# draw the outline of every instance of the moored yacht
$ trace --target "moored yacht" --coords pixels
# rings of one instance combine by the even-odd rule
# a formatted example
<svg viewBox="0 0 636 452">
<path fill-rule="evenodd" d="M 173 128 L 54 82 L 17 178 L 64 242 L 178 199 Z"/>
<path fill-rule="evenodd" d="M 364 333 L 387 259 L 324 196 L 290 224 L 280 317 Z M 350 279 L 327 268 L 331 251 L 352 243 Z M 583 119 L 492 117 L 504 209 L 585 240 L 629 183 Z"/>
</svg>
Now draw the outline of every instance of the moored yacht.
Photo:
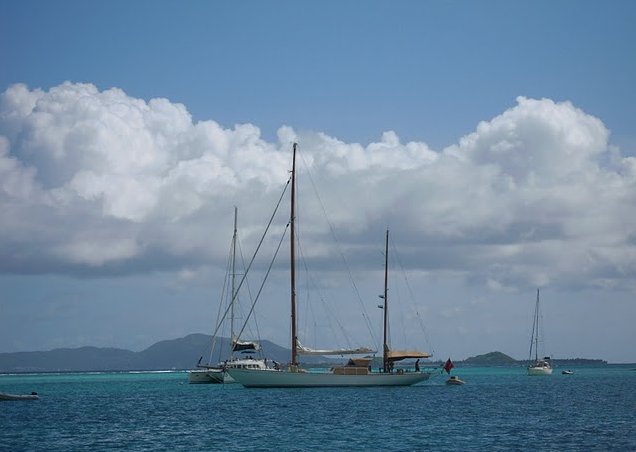
<svg viewBox="0 0 636 452">
<path fill-rule="evenodd" d="M 220 316 L 213 336 L 210 357 L 211 361 L 217 339 L 217 333 L 229 312 L 230 333 L 231 341 L 230 345 L 231 351 L 227 360 L 214 364 L 202 364 L 200 358 L 196 369 L 188 372 L 188 383 L 193 384 L 208 384 L 235 383 L 234 379 L 228 374 L 228 369 L 258 369 L 263 370 L 267 368 L 266 361 L 260 358 L 254 358 L 253 354 L 261 350 L 260 343 L 256 341 L 239 341 L 234 332 L 235 303 L 238 295 L 235 282 L 236 278 L 236 267 L 237 221 L 237 207 L 234 211 L 234 229 L 232 241 L 229 270 L 231 278 L 231 291 L 229 295 L 230 299 L 224 314 Z M 245 279 L 246 273 L 242 278 Z"/>
<path fill-rule="evenodd" d="M 537 294 L 533 324 L 529 356 L 529 364 L 527 370 L 529 376 L 546 376 L 552 374 L 552 367 L 551 360 L 549 356 L 540 359 L 538 354 L 539 342 L 539 326 L 540 322 L 539 289 L 537 289 Z M 534 350 L 534 360 L 532 356 Z"/>
<path fill-rule="evenodd" d="M 384 321 L 383 366 L 380 372 L 372 372 L 370 364 L 372 350 L 367 348 L 328 350 L 312 350 L 302 346 L 297 336 L 295 263 L 295 236 L 296 160 L 297 143 L 293 144 L 291 179 L 291 211 L 289 223 L 290 239 L 290 287 L 291 309 L 291 361 L 285 369 L 269 369 L 229 368 L 228 372 L 236 381 L 246 387 L 335 387 L 358 386 L 409 386 L 429 379 L 433 372 L 420 371 L 406 372 L 402 369 L 394 370 L 394 363 L 405 359 L 419 359 L 431 357 L 428 353 L 411 350 L 407 351 L 393 350 L 388 345 L 388 251 L 389 230 L 386 231 L 385 254 L 384 291 L 383 299 Z M 334 367 L 328 372 L 309 372 L 299 365 L 298 354 L 339 355 L 368 355 L 363 358 L 352 359 L 344 365 Z"/>
</svg>

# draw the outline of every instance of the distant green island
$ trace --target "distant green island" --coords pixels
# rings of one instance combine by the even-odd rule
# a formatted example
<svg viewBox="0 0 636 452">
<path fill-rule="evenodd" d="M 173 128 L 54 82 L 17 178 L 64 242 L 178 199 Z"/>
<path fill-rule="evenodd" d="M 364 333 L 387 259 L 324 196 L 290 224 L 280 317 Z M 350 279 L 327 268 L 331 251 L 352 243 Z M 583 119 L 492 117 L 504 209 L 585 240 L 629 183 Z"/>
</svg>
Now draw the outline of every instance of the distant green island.
<svg viewBox="0 0 636 452">
<path fill-rule="evenodd" d="M 186 337 L 158 342 L 140 352 L 114 348 L 85 347 L 57 349 L 46 351 L 0 353 L 0 373 L 112 371 L 120 371 L 183 370 L 195 368 L 200 356 L 206 361 L 210 352 L 211 336 L 203 334 L 191 334 Z M 522 366 L 526 361 L 519 361 L 499 351 L 495 351 L 461 360 L 453 360 L 456 367 L 466 366 L 483 367 L 506 366 Z M 265 355 L 268 359 L 286 363 L 290 355 L 289 349 L 277 345 L 269 341 L 260 341 Z M 568 367 L 577 365 L 596 366 L 606 365 L 607 361 L 600 359 L 590 359 L 576 358 L 552 360 L 556 366 Z M 332 359 L 325 357 L 303 357 L 302 364 L 306 367 L 329 367 L 337 362 L 341 362 L 342 358 Z M 225 338 L 217 338 L 217 343 L 222 349 L 229 350 L 229 340 Z M 425 361 L 421 363 L 424 367 L 439 367 L 445 361 Z M 381 357 L 376 357 L 373 367 L 381 366 Z M 405 362 L 403 366 L 412 366 L 413 362 Z"/>
<path fill-rule="evenodd" d="M 455 365 L 487 367 L 492 366 L 509 366 L 522 365 L 526 363 L 525 359 L 520 361 L 498 351 L 488 353 L 471 357 L 464 360 L 455 362 Z M 600 359 L 574 358 L 570 359 L 552 359 L 553 364 L 557 366 L 596 365 L 608 365 L 607 361 Z"/>
</svg>

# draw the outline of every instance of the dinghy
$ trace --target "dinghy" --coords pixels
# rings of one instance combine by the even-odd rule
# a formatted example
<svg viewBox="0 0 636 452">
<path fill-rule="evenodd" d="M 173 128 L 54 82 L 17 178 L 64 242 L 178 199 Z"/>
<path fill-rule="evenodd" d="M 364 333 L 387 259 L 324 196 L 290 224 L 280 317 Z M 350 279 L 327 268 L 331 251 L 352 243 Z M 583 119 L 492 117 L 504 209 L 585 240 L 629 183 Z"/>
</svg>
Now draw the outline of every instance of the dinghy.
<svg viewBox="0 0 636 452">
<path fill-rule="evenodd" d="M 447 385 L 462 385 L 466 383 L 457 376 L 451 376 L 446 382 Z"/>
<path fill-rule="evenodd" d="M 0 401 L 26 400 L 38 400 L 39 398 L 38 394 L 35 392 L 30 393 L 32 394 L 14 394 L 2 392 L 0 392 Z"/>
</svg>

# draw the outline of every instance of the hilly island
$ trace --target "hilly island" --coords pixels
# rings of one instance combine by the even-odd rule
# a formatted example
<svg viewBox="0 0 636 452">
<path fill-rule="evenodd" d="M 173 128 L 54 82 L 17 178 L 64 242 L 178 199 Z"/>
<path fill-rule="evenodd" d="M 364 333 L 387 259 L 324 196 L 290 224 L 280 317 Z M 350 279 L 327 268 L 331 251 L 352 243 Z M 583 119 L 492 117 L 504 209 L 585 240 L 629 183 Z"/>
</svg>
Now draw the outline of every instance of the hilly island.
<svg viewBox="0 0 636 452">
<path fill-rule="evenodd" d="M 115 348 L 102 348 L 89 346 L 77 348 L 63 348 L 46 351 L 0 353 L 0 373 L 49 372 L 115 371 L 148 370 L 182 370 L 194 368 L 200 357 L 206 359 L 210 351 L 211 336 L 203 334 L 191 334 L 186 337 L 158 342 L 139 352 Z M 526 361 L 520 361 L 500 352 L 496 351 L 471 357 L 461 361 L 455 361 L 455 366 L 477 366 L 481 367 L 498 366 L 522 366 Z M 290 351 L 269 341 L 260 341 L 268 359 L 285 362 L 289 359 Z M 607 365 L 605 360 L 576 358 L 554 360 L 556 365 Z M 318 356 L 305 358 L 304 362 L 308 367 L 324 365 L 329 366 L 333 359 Z M 227 338 L 217 338 L 220 350 L 229 350 Z M 440 362 L 433 361 L 430 365 L 436 365 Z"/>
</svg>

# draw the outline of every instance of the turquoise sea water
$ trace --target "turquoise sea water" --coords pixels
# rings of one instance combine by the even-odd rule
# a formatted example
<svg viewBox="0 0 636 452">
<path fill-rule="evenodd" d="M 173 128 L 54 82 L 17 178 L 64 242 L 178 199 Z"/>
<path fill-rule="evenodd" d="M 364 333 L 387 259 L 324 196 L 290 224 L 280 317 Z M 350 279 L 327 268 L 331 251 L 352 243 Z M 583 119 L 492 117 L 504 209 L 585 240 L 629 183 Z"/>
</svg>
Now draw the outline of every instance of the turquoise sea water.
<svg viewBox="0 0 636 452">
<path fill-rule="evenodd" d="M 538 450 L 543 451 L 636 450 L 636 365 L 612 365 L 597 368 L 574 368 L 575 375 L 561 375 L 558 368 L 551 377 L 527 377 L 522 368 L 458 368 L 452 372 L 466 381 L 464 386 L 445 386 L 446 374 L 424 384 L 403 388 L 271 389 L 245 389 L 238 385 L 188 385 L 185 372 L 140 373 L 0 375 L 0 391 L 16 393 L 39 392 L 40 401 L 0 402 L 0 451 L 66 450 L 76 451 L 101 450 L 394 450 Z"/>
</svg>

